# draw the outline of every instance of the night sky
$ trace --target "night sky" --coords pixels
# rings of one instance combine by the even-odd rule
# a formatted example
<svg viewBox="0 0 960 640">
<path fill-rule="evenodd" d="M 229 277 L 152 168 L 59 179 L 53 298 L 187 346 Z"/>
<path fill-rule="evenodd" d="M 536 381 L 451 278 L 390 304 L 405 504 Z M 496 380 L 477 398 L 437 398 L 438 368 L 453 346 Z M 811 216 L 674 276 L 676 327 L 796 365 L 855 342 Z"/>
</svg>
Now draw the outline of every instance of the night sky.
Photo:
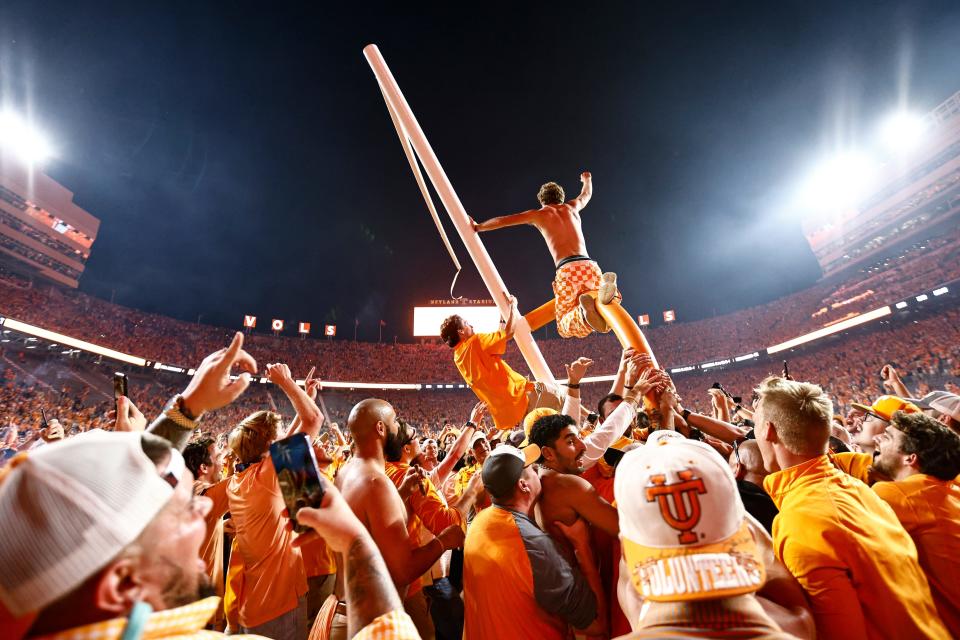
<svg viewBox="0 0 960 640">
<path fill-rule="evenodd" d="M 377 339 L 378 320 L 386 319 L 385 338 L 411 339 L 413 304 L 447 296 L 453 269 L 416 186 L 361 48 L 377 42 L 468 212 L 478 219 L 534 208 L 540 183 L 556 179 L 574 197 L 582 170 L 593 172 L 595 194 L 583 217 L 588 249 L 604 270 L 618 271 L 626 306 L 637 315 L 675 307 L 680 320 L 699 318 L 770 300 L 812 284 L 821 275 L 790 203 L 800 176 L 827 150 L 864 143 L 881 118 L 901 103 L 925 113 L 960 88 L 960 3 L 708 3 L 444 4 L 165 2 L 142 8 L 133 3 L 0 2 L 0 97 L 7 107 L 30 111 L 58 150 L 44 170 L 75 193 L 75 201 L 103 221 L 80 289 L 126 305 L 202 322 L 238 327 L 244 313 L 289 321 L 336 322 L 348 337 L 358 316 L 361 339 Z M 524 311 L 549 299 L 554 265 L 536 230 L 521 227 L 481 236 Z M 469 297 L 489 297 L 448 219 L 447 228 L 464 268 L 456 293 Z"/>
</svg>

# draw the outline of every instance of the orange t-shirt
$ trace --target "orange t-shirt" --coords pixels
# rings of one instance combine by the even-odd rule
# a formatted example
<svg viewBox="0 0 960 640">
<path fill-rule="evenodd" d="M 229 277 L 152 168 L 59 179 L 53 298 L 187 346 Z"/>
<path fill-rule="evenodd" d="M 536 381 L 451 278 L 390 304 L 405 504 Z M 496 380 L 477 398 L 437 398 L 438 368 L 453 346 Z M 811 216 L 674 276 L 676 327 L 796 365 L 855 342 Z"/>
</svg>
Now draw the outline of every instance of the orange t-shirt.
<svg viewBox="0 0 960 640">
<path fill-rule="evenodd" d="M 194 490 L 196 494 L 209 498 L 213 502 L 213 506 L 205 518 L 207 529 L 207 536 L 201 548 L 201 555 L 206 565 L 207 573 L 210 577 L 217 595 L 222 597 L 224 593 L 224 569 L 223 565 L 224 551 L 224 526 L 223 517 L 229 508 L 227 493 L 227 485 L 230 480 L 222 480 L 216 484 L 208 485 L 195 482 Z"/>
<path fill-rule="evenodd" d="M 318 536 L 313 540 L 304 544 L 300 548 L 307 578 L 330 575 L 336 573 L 336 559 L 335 554 L 323 538 Z M 326 468 L 320 470 L 329 482 L 333 486 L 336 473 L 339 468 L 333 461 Z M 319 448 L 315 444 L 315 449 Z"/>
<path fill-rule="evenodd" d="M 528 516 L 494 506 L 479 513 L 469 527 L 464 549 L 463 583 L 464 603 L 464 640 L 482 640 L 506 638 L 534 638 L 542 640 L 567 640 L 570 636 L 570 625 L 585 629 L 596 616 L 596 600 L 586 581 L 577 569 L 569 565 L 554 542 Z"/>
<path fill-rule="evenodd" d="M 294 536 L 287 526 L 287 518 L 282 515 L 285 507 L 273 463 L 268 457 L 230 478 L 228 489 L 230 512 L 236 531 L 237 549 L 242 557 L 243 571 L 243 589 L 238 595 L 240 624 L 245 627 L 254 627 L 269 621 L 297 607 L 299 597 L 308 591 L 306 576 L 300 550 L 292 546 Z"/>
<path fill-rule="evenodd" d="M 878 495 L 891 506 L 900 522 L 910 535 L 917 547 L 920 565 L 927 577 L 936 607 L 944 623 L 954 637 L 960 637 L 960 484 L 955 480 L 945 481 L 926 474 L 915 474 L 901 481 L 876 483 L 873 488 Z"/>
<path fill-rule="evenodd" d="M 502 359 L 507 343 L 506 333 L 502 330 L 494 333 L 477 333 L 458 344 L 454 350 L 454 361 L 464 380 L 479 398 L 486 403 L 496 426 L 500 429 L 511 429 L 523 419 L 527 405 L 526 392 L 530 383 L 527 379 L 513 370 Z"/>
</svg>

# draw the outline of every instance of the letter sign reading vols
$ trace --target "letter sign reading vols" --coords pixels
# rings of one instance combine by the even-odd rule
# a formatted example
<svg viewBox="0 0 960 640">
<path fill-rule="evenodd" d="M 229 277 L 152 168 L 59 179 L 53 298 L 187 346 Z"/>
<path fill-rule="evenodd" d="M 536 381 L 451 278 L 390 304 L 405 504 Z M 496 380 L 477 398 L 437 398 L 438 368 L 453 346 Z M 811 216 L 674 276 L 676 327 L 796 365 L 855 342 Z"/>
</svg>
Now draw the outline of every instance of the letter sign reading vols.
<svg viewBox="0 0 960 640">
<path fill-rule="evenodd" d="M 638 324 L 641 326 L 648 326 L 650 323 L 649 315 L 645 314 L 643 315 L 639 315 L 638 318 Z"/>
<path fill-rule="evenodd" d="M 299 333 L 302 334 L 309 334 L 310 332 L 310 323 L 306 322 L 300 322 L 299 325 Z"/>
<path fill-rule="evenodd" d="M 284 321 L 281 319 L 272 319 L 272 330 L 276 332 L 282 331 L 284 327 Z"/>
<path fill-rule="evenodd" d="M 257 319 L 256 316 L 244 315 L 243 327 L 248 328 L 255 328 Z"/>
<path fill-rule="evenodd" d="M 671 322 L 675 321 L 675 310 L 667 310 L 663 312 L 663 316 L 664 322 Z"/>
<path fill-rule="evenodd" d="M 324 335 L 330 337 L 334 337 L 336 334 L 336 326 L 328 324 L 324 328 Z"/>
</svg>

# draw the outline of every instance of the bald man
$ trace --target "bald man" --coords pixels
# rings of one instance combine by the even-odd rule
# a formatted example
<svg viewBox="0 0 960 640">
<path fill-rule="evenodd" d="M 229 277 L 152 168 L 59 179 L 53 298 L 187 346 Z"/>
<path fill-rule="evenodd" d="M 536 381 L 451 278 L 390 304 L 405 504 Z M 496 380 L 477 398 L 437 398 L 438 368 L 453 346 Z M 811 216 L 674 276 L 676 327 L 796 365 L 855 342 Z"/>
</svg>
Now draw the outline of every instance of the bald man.
<svg viewBox="0 0 960 640">
<path fill-rule="evenodd" d="M 462 547 L 465 533 L 458 525 L 449 526 L 428 543 L 422 546 L 410 539 L 404 497 L 420 487 L 423 470 L 411 466 L 398 489 L 385 473 L 385 452 L 398 455 L 402 449 L 401 431 L 394 408 L 387 401 L 370 398 L 362 401 L 353 407 L 346 423 L 354 438 L 354 456 L 341 469 L 336 479 L 336 485 L 351 508 L 367 529 L 383 556 L 387 567 L 408 612 L 414 620 L 422 639 L 434 638 L 434 632 L 422 591 L 406 599 L 407 586 L 423 575 L 446 550 Z M 346 639 L 347 621 L 345 606 L 339 603 L 330 636 L 334 640 Z M 342 601 L 345 590 L 339 569 L 336 596 Z M 338 569 L 344 559 L 338 558 Z"/>
<path fill-rule="evenodd" d="M 752 439 L 734 442 L 734 449 L 729 458 L 729 463 L 736 479 L 739 492 L 742 500 L 747 511 L 764 526 L 768 533 L 772 532 L 772 523 L 778 512 L 776 505 L 763 488 L 763 481 L 767 474 L 759 448 L 756 441 Z"/>
</svg>

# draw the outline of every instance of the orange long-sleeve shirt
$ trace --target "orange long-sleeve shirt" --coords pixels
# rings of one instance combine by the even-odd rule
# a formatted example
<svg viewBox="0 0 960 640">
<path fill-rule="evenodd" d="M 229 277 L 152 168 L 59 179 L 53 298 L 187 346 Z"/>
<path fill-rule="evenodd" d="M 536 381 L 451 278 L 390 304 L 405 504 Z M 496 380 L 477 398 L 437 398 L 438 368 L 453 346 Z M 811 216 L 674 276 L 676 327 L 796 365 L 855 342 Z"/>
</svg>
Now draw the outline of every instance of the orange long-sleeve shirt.
<svg viewBox="0 0 960 640">
<path fill-rule="evenodd" d="M 485 402 L 496 426 L 500 429 L 511 429 L 522 420 L 526 412 L 527 402 L 526 393 L 530 382 L 514 370 L 502 359 L 508 341 L 505 331 L 501 330 L 493 333 L 477 333 L 458 344 L 454 350 L 454 362 L 465 381 L 479 398 Z"/>
<path fill-rule="evenodd" d="M 773 524 L 774 548 L 777 556 L 798 580 L 809 595 L 820 638 L 850 640 L 857 638 L 950 638 L 938 615 L 927 581 L 919 564 L 915 545 L 890 508 L 868 486 L 834 466 L 826 454 L 798 465 L 768 475 L 763 484 L 780 511 Z"/>
<path fill-rule="evenodd" d="M 954 637 L 960 637 L 960 484 L 955 480 L 946 481 L 924 474 L 916 474 L 903 480 L 894 482 L 878 482 L 873 487 L 874 491 L 891 506 L 898 518 L 917 546 L 920 566 L 925 571 L 937 609 L 945 625 Z"/>
</svg>

